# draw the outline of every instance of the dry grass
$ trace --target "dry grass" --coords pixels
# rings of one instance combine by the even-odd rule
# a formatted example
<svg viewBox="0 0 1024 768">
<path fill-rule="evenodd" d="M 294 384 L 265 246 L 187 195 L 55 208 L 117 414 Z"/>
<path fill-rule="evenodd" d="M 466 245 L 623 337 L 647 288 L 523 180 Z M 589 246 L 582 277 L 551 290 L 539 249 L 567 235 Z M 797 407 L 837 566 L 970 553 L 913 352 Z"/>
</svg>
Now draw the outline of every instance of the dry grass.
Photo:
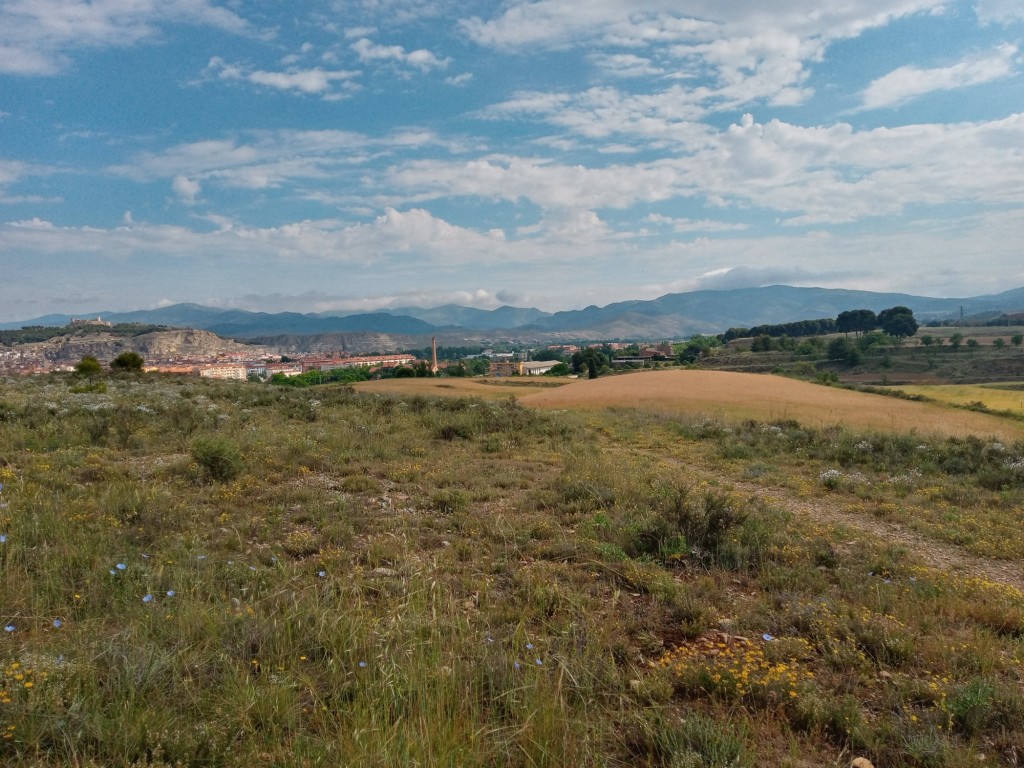
<svg viewBox="0 0 1024 768">
<path fill-rule="evenodd" d="M 561 386 L 566 380 L 532 378 L 528 379 L 520 378 L 400 378 L 361 382 L 354 385 L 357 391 L 394 395 L 417 395 L 437 397 L 477 397 L 490 400 L 503 400 L 513 397 L 518 398 L 526 394 Z"/>
<path fill-rule="evenodd" d="M 984 385 L 936 385 L 902 386 L 897 389 L 912 394 L 920 395 L 946 403 L 958 405 L 967 405 L 980 402 L 990 409 L 1024 414 L 1024 390 L 1018 389 L 1002 388 L 1010 385 L 988 384 Z"/>
<path fill-rule="evenodd" d="M 1024 426 L 991 415 L 955 410 L 939 404 L 921 403 L 827 387 L 771 375 L 686 370 L 682 371 L 654 371 L 592 380 L 581 380 L 560 388 L 524 396 L 519 400 L 525 406 L 568 409 L 620 407 L 625 406 L 657 412 L 700 413 L 727 420 L 752 419 L 767 421 L 794 419 L 808 426 L 827 426 L 841 424 L 853 429 L 918 432 L 952 436 L 976 435 L 994 436 L 1011 441 L 1024 437 Z"/>
</svg>

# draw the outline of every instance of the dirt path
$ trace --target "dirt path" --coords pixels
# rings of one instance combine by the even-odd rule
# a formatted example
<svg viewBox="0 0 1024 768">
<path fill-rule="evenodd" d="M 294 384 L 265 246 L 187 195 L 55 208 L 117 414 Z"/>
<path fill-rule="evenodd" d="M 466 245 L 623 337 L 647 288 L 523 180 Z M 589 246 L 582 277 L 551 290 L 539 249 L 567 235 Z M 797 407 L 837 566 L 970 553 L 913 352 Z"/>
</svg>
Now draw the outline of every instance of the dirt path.
<svg viewBox="0 0 1024 768">
<path fill-rule="evenodd" d="M 758 497 L 773 506 L 812 518 L 823 523 L 857 529 L 871 535 L 902 546 L 930 565 L 952 573 L 960 573 L 1011 586 L 1024 592 L 1024 570 L 1019 563 L 979 557 L 954 546 L 928 539 L 897 524 L 878 520 L 870 516 L 843 511 L 827 499 L 806 500 L 795 497 L 785 489 L 776 487 L 767 488 L 753 483 L 724 479 L 737 491 Z"/>
</svg>

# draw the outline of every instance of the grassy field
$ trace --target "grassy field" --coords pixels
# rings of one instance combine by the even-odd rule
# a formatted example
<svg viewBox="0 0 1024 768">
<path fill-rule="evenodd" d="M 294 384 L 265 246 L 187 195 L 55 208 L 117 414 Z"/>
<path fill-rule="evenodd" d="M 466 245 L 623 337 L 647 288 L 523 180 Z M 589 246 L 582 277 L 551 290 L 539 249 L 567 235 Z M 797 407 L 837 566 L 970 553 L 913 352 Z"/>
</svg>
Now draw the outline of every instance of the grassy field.
<svg viewBox="0 0 1024 768">
<path fill-rule="evenodd" d="M 859 754 L 882 766 L 1015 765 L 1024 753 L 1022 545 L 1017 535 L 1024 515 L 1024 443 L 990 434 L 945 434 L 844 426 L 768 404 L 760 417 L 665 407 L 641 394 L 638 383 L 664 379 L 645 374 L 606 381 L 632 380 L 625 409 L 578 409 L 584 382 L 528 397 L 567 397 L 544 408 L 525 408 L 502 392 L 498 399 L 357 392 L 340 386 L 284 391 L 264 385 L 150 377 L 88 383 L 58 376 L 1 382 L 0 399 L 0 760 L 9 765 L 590 766 L 843 766 Z"/>
<path fill-rule="evenodd" d="M 979 403 L 991 410 L 1024 415 L 1024 384 L 1011 382 L 1003 384 L 965 385 L 937 385 L 903 386 L 898 389 L 909 394 L 920 395 L 940 402 L 963 406 L 974 405 Z"/>
</svg>

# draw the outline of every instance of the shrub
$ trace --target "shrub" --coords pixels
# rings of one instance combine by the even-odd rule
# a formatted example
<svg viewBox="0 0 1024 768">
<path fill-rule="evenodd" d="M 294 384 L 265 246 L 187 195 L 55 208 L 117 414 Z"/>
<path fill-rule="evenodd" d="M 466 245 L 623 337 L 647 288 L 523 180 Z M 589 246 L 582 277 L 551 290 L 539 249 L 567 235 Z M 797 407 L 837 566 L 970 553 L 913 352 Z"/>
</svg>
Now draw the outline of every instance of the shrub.
<svg viewBox="0 0 1024 768">
<path fill-rule="evenodd" d="M 141 372 L 144 364 L 144 359 L 137 352 L 131 351 L 120 353 L 110 364 L 111 370 L 122 372 Z"/>
<path fill-rule="evenodd" d="M 75 374 L 79 376 L 94 376 L 102 373 L 102 366 L 94 356 L 87 355 L 82 357 L 80 361 L 75 366 Z"/>
<path fill-rule="evenodd" d="M 201 437 L 192 442 L 190 451 L 192 458 L 209 479 L 222 482 L 231 480 L 241 472 L 244 466 L 242 458 L 235 446 L 223 438 L 207 437 Z"/>
</svg>

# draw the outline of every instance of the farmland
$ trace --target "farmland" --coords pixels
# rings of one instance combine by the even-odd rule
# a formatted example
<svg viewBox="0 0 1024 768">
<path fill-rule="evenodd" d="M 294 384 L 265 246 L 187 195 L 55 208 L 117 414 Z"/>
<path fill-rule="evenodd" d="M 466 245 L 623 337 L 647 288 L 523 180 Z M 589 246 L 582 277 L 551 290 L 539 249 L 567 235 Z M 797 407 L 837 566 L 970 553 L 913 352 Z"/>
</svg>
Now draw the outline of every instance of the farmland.
<svg viewBox="0 0 1024 768">
<path fill-rule="evenodd" d="M 1014 765 L 1024 752 L 1024 696 L 1022 692 L 1024 453 L 1020 421 L 773 378 L 684 371 L 644 373 L 548 388 L 451 380 L 413 380 L 403 393 L 331 385 L 302 390 L 191 379 L 123 376 L 90 383 L 58 376 L 2 382 L 0 417 L 0 755 L 10 765 L 274 765 L 755 766 L 766 760 L 795 768 L 848 765 L 853 755 L 887 766 Z"/>
<path fill-rule="evenodd" d="M 918 395 L 945 403 L 966 406 L 981 404 L 985 408 L 1024 416 L 1024 385 L 1017 383 L 996 383 L 981 385 L 938 385 L 904 386 L 898 389 L 909 394 Z"/>
</svg>

